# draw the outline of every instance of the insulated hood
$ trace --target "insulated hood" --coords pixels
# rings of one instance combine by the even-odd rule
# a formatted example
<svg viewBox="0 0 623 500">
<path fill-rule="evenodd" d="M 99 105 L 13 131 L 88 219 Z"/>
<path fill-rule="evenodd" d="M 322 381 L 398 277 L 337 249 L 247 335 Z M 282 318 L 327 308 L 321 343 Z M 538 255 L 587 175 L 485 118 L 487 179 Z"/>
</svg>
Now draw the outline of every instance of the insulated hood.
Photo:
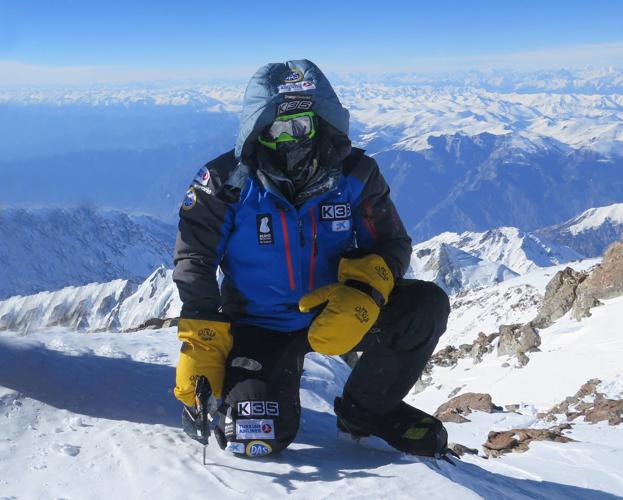
<svg viewBox="0 0 623 500">
<path fill-rule="evenodd" d="M 270 63 L 260 68 L 249 81 L 244 97 L 239 130 L 235 150 L 236 157 L 244 162 L 251 156 L 257 144 L 257 138 L 261 131 L 279 115 L 311 110 L 340 133 L 348 137 L 349 113 L 341 104 L 335 92 L 326 77 L 316 65 L 307 59 L 276 63 Z"/>
</svg>

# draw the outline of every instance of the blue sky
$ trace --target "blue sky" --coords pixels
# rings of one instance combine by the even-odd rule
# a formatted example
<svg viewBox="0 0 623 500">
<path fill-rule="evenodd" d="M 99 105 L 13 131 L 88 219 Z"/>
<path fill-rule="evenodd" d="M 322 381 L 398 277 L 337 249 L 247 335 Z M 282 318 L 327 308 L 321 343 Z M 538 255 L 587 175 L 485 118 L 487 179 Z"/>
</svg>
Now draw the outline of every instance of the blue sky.
<svg viewBox="0 0 623 500">
<path fill-rule="evenodd" d="M 497 67 L 522 67 L 536 69 L 566 66 L 607 65 L 623 66 L 623 0 L 466 1 L 326 1 L 322 0 L 257 2 L 197 1 L 158 2 L 132 1 L 32 1 L 0 0 L 0 69 L 13 80 L 33 78 L 98 77 L 109 75 L 111 79 L 144 75 L 148 77 L 241 76 L 267 62 L 306 57 L 331 70 L 382 71 L 429 71 Z"/>
</svg>

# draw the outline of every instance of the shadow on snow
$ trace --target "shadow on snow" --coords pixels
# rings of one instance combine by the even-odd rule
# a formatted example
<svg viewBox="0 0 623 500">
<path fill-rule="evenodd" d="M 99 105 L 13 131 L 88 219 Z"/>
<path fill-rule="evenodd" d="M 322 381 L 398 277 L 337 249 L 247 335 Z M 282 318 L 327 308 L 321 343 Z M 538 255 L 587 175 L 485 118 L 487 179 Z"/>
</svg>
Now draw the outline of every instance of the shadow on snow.
<svg viewBox="0 0 623 500">
<path fill-rule="evenodd" d="M 180 406 L 171 393 L 175 378 L 174 367 L 140 362 L 127 358 L 110 358 L 89 354 L 75 356 L 33 345 L 18 346 L 0 341 L 0 385 L 57 408 L 92 417 L 149 424 L 161 424 L 178 428 L 180 424 Z M 228 468 L 266 476 L 290 492 L 299 489 L 295 483 L 316 481 L 333 482 L 347 478 L 372 477 L 391 480 L 393 476 L 380 472 L 370 472 L 391 464 L 396 467 L 410 467 L 414 462 L 401 460 L 397 452 L 373 450 L 335 440 L 335 416 L 309 409 L 303 409 L 303 425 L 296 442 L 311 447 L 295 450 L 289 449 L 277 456 L 261 460 L 257 465 L 268 462 L 287 464 L 295 469 L 280 473 L 263 470 L 249 470 L 244 467 L 253 462 L 241 459 L 241 468 L 220 464 L 213 464 L 219 468 Z M 474 464 L 458 461 L 456 467 L 442 462 L 429 459 L 422 459 L 418 461 L 437 473 L 487 499 L 510 498 L 543 498 L 592 499 L 621 498 L 601 491 L 551 482 L 515 478 L 490 472 Z M 299 469 L 314 468 L 308 472 Z"/>
</svg>

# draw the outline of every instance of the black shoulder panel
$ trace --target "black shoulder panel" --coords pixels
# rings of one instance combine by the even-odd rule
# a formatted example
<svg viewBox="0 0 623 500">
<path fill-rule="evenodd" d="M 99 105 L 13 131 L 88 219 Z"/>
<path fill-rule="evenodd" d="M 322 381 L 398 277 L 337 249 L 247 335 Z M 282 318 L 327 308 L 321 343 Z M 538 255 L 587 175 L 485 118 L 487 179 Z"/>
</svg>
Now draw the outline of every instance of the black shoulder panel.
<svg viewBox="0 0 623 500">
<path fill-rule="evenodd" d="M 234 155 L 234 149 L 233 149 L 204 164 L 210 173 L 210 178 L 216 191 L 220 190 L 221 188 L 226 182 L 236 167 L 238 163 Z"/>
<path fill-rule="evenodd" d="M 206 163 L 204 167 L 209 171 L 209 189 L 219 198 L 229 203 L 233 203 L 237 202 L 240 192 L 249 177 L 249 168 L 237 161 L 233 149 Z"/>
<path fill-rule="evenodd" d="M 343 161 L 344 169 L 344 174 L 353 176 L 361 182 L 365 184 L 370 177 L 378 168 L 376 161 L 372 158 L 364 154 L 364 150 L 357 148 L 353 148 L 353 150 L 349 156 Z"/>
</svg>

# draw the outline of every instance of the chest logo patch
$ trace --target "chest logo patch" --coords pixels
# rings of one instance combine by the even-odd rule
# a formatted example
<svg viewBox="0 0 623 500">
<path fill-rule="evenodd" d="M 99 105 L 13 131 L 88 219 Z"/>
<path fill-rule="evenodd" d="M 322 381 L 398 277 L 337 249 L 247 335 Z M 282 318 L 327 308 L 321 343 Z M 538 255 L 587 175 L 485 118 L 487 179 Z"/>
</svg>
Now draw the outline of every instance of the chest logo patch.
<svg viewBox="0 0 623 500">
<path fill-rule="evenodd" d="M 274 242 L 274 237 L 272 219 L 272 214 L 259 214 L 256 216 L 257 236 L 259 245 L 272 245 Z"/>
<path fill-rule="evenodd" d="M 346 202 L 341 203 L 324 203 L 320 204 L 320 221 L 332 221 L 349 219 L 351 216 L 351 210 L 350 203 Z"/>
</svg>

